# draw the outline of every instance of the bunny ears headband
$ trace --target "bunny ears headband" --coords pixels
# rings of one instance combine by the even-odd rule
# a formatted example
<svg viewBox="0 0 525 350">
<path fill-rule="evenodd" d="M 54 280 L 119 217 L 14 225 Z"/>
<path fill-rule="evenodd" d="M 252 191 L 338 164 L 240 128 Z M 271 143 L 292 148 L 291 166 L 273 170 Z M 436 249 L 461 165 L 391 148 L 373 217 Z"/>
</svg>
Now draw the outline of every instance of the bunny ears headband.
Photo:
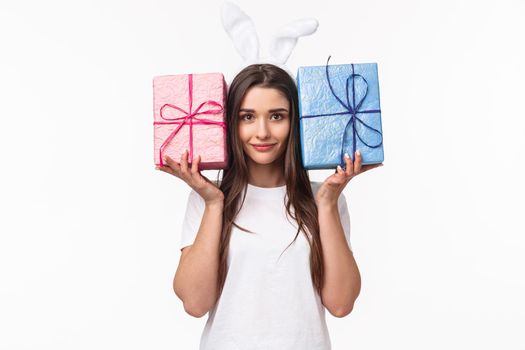
<svg viewBox="0 0 525 350">
<path fill-rule="evenodd" d="M 243 64 L 248 65 L 258 63 L 270 63 L 289 71 L 285 65 L 285 63 L 296 45 L 299 37 L 311 35 L 317 30 L 318 24 L 317 20 L 313 18 L 302 19 L 294 21 L 280 28 L 274 35 L 269 46 L 268 55 L 261 57 L 260 52 L 259 42 L 255 26 L 251 18 L 247 15 L 237 6 L 231 2 L 227 2 L 223 5 L 221 15 L 223 27 L 231 39 L 237 51 L 243 59 Z"/>
</svg>

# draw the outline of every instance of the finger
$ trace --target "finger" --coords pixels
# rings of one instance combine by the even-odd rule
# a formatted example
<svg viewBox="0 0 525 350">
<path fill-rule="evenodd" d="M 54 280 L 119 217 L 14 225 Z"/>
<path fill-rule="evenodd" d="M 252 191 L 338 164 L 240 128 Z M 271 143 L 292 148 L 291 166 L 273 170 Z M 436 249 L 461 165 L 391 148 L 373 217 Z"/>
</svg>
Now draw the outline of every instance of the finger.
<svg viewBox="0 0 525 350">
<path fill-rule="evenodd" d="M 340 176 L 344 176 L 345 174 L 345 172 L 340 165 L 337 165 L 336 172 L 336 174 Z"/>
<path fill-rule="evenodd" d="M 339 164 L 336 168 L 335 174 L 331 176 L 333 183 L 338 184 L 340 184 L 344 182 L 346 177 L 345 171 Z"/>
<path fill-rule="evenodd" d="M 181 157 L 180 168 L 181 172 L 183 175 L 187 175 L 188 171 L 188 151 L 186 150 L 182 153 Z"/>
<path fill-rule="evenodd" d="M 346 176 L 350 176 L 354 175 L 354 167 L 353 162 L 348 153 L 345 153 L 344 158 L 345 158 L 346 166 L 346 170 L 345 172 Z"/>
<path fill-rule="evenodd" d="M 360 150 L 357 150 L 355 153 L 354 171 L 354 174 L 358 174 L 361 172 L 362 164 L 362 159 Z"/>
<path fill-rule="evenodd" d="M 172 175 L 175 175 L 173 171 L 170 167 L 164 166 L 156 166 L 156 168 L 154 169 L 158 170 L 168 173 Z"/>
<path fill-rule="evenodd" d="M 193 159 L 191 168 L 191 172 L 192 176 L 198 173 L 199 172 L 198 168 L 200 161 L 200 155 L 199 155 Z"/>
<path fill-rule="evenodd" d="M 171 158 L 169 156 L 165 155 L 164 158 L 164 160 L 168 167 L 172 169 L 173 171 L 178 172 L 180 171 L 180 164 L 179 164 Z"/>
</svg>

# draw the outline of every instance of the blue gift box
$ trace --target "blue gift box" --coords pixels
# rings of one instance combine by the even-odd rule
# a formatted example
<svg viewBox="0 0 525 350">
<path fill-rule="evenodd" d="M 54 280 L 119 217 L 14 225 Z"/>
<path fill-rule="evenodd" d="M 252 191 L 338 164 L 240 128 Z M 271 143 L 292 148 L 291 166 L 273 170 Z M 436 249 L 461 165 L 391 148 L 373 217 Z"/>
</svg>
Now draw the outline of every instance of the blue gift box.
<svg viewBox="0 0 525 350">
<path fill-rule="evenodd" d="M 345 167 L 343 155 L 347 152 L 354 161 L 355 150 L 360 150 L 362 158 L 362 164 L 382 163 L 384 158 L 377 67 L 377 63 L 329 65 L 323 66 L 317 66 L 299 67 L 297 75 L 297 81 L 299 93 L 300 133 L 303 166 L 307 169 L 332 169 L 339 165 Z"/>
</svg>

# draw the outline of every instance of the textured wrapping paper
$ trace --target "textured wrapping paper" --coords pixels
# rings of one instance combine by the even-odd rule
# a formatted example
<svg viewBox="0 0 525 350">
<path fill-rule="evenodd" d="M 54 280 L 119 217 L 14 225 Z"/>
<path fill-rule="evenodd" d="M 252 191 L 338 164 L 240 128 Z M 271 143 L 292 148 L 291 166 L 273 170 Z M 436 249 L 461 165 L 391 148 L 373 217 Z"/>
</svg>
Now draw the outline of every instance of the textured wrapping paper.
<svg viewBox="0 0 525 350">
<path fill-rule="evenodd" d="M 297 81 L 299 92 L 299 104 L 301 145 L 303 165 L 306 169 L 333 169 L 338 165 L 345 166 L 344 153 L 348 153 L 354 161 L 354 150 L 360 150 L 362 157 L 362 164 L 382 163 L 384 158 L 377 67 L 376 63 L 331 65 L 317 66 L 300 67 L 297 76 Z"/>
<path fill-rule="evenodd" d="M 187 149 L 189 153 L 189 162 L 198 155 L 202 156 L 199 170 L 212 169 L 224 169 L 227 164 L 225 114 L 226 86 L 223 75 L 219 73 L 210 73 L 206 74 L 193 74 L 158 76 L 153 79 L 154 121 L 154 160 L 156 165 L 165 165 L 161 157 L 167 155 L 180 163 L 181 154 Z"/>
</svg>

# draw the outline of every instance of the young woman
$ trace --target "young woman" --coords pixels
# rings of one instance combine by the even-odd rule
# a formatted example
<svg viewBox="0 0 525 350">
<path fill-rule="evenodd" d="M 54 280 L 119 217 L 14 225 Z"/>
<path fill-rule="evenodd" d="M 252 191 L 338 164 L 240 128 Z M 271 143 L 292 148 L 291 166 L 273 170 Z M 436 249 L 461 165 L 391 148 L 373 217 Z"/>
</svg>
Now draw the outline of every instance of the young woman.
<svg viewBox="0 0 525 350">
<path fill-rule="evenodd" d="M 343 317 L 349 314 L 360 291 L 360 274 L 351 250 L 349 215 L 343 190 L 351 178 L 378 165 L 361 165 L 360 153 L 356 152 L 355 163 L 346 155 L 346 171 L 340 167 L 322 183 L 310 183 L 307 171 L 301 167 L 298 110 L 298 92 L 293 79 L 281 68 L 268 64 L 256 64 L 247 67 L 238 74 L 230 85 L 227 101 L 227 124 L 229 167 L 223 171 L 222 182 L 213 183 L 198 172 L 199 155 L 189 165 L 187 150 L 178 162 L 166 157 L 167 165 L 158 169 L 179 177 L 191 187 L 182 231 L 181 256 L 174 280 L 174 292 L 183 302 L 186 312 L 196 317 L 210 313 L 201 340 L 200 350 L 250 350 L 257 349 L 296 350 L 331 349 L 330 340 L 325 320 L 325 308 L 335 317 Z"/>
</svg>

